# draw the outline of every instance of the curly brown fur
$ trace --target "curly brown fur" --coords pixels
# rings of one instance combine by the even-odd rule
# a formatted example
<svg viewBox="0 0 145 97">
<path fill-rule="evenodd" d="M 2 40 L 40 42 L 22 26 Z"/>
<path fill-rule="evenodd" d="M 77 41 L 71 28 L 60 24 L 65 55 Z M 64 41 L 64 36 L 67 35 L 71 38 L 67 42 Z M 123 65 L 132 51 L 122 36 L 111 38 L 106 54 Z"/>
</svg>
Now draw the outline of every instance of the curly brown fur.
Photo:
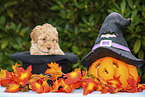
<svg viewBox="0 0 145 97">
<path fill-rule="evenodd" d="M 56 29 L 56 27 L 55 29 L 52 25 L 45 23 L 47 24 L 45 24 L 41 26 L 36 26 L 31 33 L 30 36 L 32 40 L 31 42 L 32 44 L 30 50 L 31 55 L 64 55 L 64 53 L 60 48 L 58 44 L 58 33 Z"/>
</svg>

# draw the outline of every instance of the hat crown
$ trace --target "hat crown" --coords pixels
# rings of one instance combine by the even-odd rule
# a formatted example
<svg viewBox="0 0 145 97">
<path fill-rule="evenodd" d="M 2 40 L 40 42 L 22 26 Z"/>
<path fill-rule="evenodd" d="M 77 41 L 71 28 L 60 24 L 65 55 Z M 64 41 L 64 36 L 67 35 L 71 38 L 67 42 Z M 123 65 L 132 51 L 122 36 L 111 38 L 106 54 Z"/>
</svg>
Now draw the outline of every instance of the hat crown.
<svg viewBox="0 0 145 97">
<path fill-rule="evenodd" d="M 131 19 L 126 19 L 121 15 L 118 13 L 114 12 L 114 13 L 109 14 L 106 18 L 100 30 L 99 34 L 95 43 L 95 45 L 101 42 L 101 40 L 107 40 L 105 39 L 109 40 L 113 40 L 111 41 L 122 45 L 128 47 L 128 45 L 126 41 L 123 36 L 123 34 L 121 28 L 123 28 L 129 26 L 131 23 Z"/>
<path fill-rule="evenodd" d="M 121 30 L 121 28 L 129 26 L 131 24 L 131 20 L 129 19 L 125 19 L 124 17 L 117 13 L 110 13 L 112 14 L 108 15 L 103 24 L 101 28 L 98 36 L 96 40 L 95 44 L 92 49 L 92 51 L 87 54 L 83 60 L 82 58 L 81 64 L 88 67 L 94 62 L 99 59 L 105 57 L 112 57 L 116 59 L 120 60 L 128 64 L 130 64 L 139 67 L 144 64 L 145 61 L 137 58 L 133 55 L 128 47 L 128 45 L 126 41 L 123 36 L 123 34 Z M 106 65 L 108 65 L 107 63 Z"/>
</svg>

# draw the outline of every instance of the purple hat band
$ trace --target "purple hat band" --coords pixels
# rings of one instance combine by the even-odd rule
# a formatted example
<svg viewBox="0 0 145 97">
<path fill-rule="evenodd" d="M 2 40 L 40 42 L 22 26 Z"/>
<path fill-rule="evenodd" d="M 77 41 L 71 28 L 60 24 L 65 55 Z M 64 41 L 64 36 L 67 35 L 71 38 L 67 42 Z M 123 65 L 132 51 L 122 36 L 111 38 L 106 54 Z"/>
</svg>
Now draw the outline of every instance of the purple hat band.
<svg viewBox="0 0 145 97">
<path fill-rule="evenodd" d="M 101 42 L 95 45 L 92 49 L 93 50 L 94 50 L 99 47 L 113 47 L 124 50 L 130 52 L 131 52 L 129 48 L 119 44 L 111 42 L 113 41 L 111 40 L 101 40 Z"/>
</svg>

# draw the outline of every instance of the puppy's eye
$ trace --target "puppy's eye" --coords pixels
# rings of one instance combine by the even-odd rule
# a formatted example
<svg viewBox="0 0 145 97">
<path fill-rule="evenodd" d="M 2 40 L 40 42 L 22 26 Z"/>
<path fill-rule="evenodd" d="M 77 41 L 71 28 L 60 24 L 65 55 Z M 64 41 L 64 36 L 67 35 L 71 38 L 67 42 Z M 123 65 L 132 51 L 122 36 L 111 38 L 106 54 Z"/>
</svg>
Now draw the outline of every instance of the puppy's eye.
<svg viewBox="0 0 145 97">
<path fill-rule="evenodd" d="M 54 42 L 56 40 L 54 39 L 51 41 Z"/>
<path fill-rule="evenodd" d="M 44 41 L 45 41 L 45 39 L 41 39 Z"/>
</svg>

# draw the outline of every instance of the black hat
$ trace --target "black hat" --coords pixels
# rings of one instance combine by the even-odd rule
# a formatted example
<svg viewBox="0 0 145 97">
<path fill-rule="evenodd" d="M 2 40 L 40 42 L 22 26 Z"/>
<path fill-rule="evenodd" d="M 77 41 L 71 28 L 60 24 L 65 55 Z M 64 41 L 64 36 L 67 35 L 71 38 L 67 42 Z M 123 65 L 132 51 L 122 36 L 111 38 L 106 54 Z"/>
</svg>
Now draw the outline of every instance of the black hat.
<svg viewBox="0 0 145 97">
<path fill-rule="evenodd" d="M 32 55 L 31 56 L 30 51 L 24 51 L 26 52 L 22 52 L 16 53 L 11 55 L 11 57 L 16 59 L 22 61 L 23 65 L 24 70 L 25 69 L 30 65 L 32 65 L 32 73 L 37 74 L 43 73 L 47 70 L 45 69 L 48 69 L 47 63 L 55 62 L 61 66 L 62 68 L 62 72 L 67 73 L 68 71 L 68 65 L 71 64 L 76 64 L 78 61 L 78 56 L 72 53 L 66 53 L 65 51 L 65 55 Z"/>
<path fill-rule="evenodd" d="M 87 67 L 88 67 L 94 62 L 98 59 L 105 57 L 112 57 L 127 63 L 133 65 L 137 67 L 139 67 L 144 64 L 145 61 L 137 58 L 133 55 L 128 47 L 128 45 L 126 41 L 123 36 L 121 29 L 122 28 L 129 26 L 131 24 L 131 20 L 130 19 L 126 19 L 122 16 L 119 14 L 114 12 L 114 13 L 109 14 L 105 20 L 100 30 L 99 34 L 93 47 L 91 52 L 89 52 L 81 62 L 81 64 Z"/>
<path fill-rule="evenodd" d="M 29 51 L 25 51 L 27 52 L 21 52 L 13 54 L 10 56 L 23 62 L 24 62 L 32 64 L 41 64 L 45 63 L 56 62 L 61 60 L 65 60 L 64 59 L 69 61 L 73 64 L 77 63 L 78 59 L 77 55 L 76 55 L 72 53 L 65 53 L 65 55 L 31 55 Z"/>
</svg>

